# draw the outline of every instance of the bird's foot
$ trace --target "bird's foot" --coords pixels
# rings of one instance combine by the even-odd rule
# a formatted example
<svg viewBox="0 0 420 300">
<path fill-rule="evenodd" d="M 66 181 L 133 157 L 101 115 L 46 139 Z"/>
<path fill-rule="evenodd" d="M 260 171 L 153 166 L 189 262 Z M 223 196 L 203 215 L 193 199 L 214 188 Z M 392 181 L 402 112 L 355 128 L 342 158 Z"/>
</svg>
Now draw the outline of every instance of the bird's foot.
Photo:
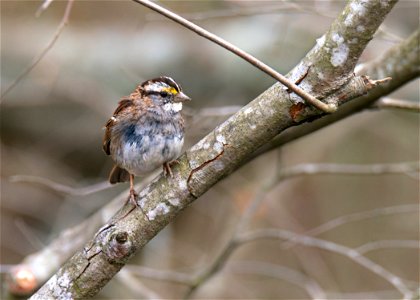
<svg viewBox="0 0 420 300">
<path fill-rule="evenodd" d="M 128 201 L 129 201 L 137 207 L 139 207 L 139 205 L 137 201 L 138 199 L 138 195 L 135 191 L 134 189 L 130 189 L 130 191 Z"/>
<path fill-rule="evenodd" d="M 165 176 L 167 177 L 169 175 L 172 179 L 173 177 L 173 173 L 171 169 L 172 166 L 176 164 L 179 164 L 179 161 L 175 160 L 173 161 L 164 163 L 163 166 L 163 171 Z"/>
</svg>

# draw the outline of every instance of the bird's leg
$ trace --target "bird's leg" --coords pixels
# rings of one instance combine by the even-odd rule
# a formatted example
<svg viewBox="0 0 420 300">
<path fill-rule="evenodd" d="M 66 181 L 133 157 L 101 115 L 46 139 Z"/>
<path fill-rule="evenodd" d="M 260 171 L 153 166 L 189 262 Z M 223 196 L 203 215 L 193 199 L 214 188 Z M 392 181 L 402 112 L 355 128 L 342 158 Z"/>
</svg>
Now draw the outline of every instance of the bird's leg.
<svg viewBox="0 0 420 300">
<path fill-rule="evenodd" d="M 130 191 L 129 198 L 130 202 L 131 202 L 136 206 L 138 206 L 137 199 L 138 196 L 135 191 L 134 186 L 134 175 L 132 174 L 129 175 L 130 181 Z"/>
</svg>

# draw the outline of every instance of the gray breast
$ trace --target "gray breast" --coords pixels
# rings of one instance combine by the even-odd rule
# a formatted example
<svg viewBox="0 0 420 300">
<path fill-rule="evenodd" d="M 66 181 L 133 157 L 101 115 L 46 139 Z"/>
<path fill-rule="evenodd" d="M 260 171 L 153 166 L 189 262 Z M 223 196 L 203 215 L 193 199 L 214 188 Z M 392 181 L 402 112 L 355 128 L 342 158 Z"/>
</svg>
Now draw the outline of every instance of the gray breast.
<svg viewBox="0 0 420 300">
<path fill-rule="evenodd" d="M 136 122 L 116 125 L 113 134 L 120 137 L 114 139 L 111 135 L 111 150 L 113 158 L 117 164 L 135 175 L 141 175 L 152 171 L 167 162 L 174 160 L 180 155 L 184 140 L 184 129 L 181 123 L 180 114 L 172 115 L 168 118 L 161 115 L 155 115 L 152 113 L 145 117 L 141 118 Z M 169 121 L 163 121 L 169 118 Z"/>
</svg>

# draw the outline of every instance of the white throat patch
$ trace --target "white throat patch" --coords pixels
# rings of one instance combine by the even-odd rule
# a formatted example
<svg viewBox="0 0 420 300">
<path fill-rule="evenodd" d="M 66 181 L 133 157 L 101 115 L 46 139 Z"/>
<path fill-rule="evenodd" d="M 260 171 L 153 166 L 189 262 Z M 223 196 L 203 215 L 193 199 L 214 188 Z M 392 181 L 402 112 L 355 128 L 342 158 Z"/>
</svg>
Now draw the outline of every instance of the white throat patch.
<svg viewBox="0 0 420 300">
<path fill-rule="evenodd" d="M 163 109 L 168 112 L 178 112 L 182 110 L 182 103 L 180 102 L 176 103 L 167 103 L 163 105 Z"/>
</svg>

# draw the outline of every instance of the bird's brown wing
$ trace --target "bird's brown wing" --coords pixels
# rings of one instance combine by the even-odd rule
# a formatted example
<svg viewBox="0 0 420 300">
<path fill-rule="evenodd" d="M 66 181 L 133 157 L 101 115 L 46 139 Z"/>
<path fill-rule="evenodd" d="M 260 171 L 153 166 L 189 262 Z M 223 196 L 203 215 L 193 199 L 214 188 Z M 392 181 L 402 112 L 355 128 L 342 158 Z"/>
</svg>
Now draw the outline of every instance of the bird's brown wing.
<svg viewBox="0 0 420 300">
<path fill-rule="evenodd" d="M 108 155 L 110 155 L 111 130 L 114 125 L 118 122 L 118 115 L 122 113 L 126 109 L 131 106 L 135 104 L 133 102 L 131 99 L 123 98 L 119 103 L 117 108 L 114 112 L 112 117 L 109 119 L 105 125 L 105 133 L 103 139 L 103 148 L 104 152 Z"/>
</svg>

